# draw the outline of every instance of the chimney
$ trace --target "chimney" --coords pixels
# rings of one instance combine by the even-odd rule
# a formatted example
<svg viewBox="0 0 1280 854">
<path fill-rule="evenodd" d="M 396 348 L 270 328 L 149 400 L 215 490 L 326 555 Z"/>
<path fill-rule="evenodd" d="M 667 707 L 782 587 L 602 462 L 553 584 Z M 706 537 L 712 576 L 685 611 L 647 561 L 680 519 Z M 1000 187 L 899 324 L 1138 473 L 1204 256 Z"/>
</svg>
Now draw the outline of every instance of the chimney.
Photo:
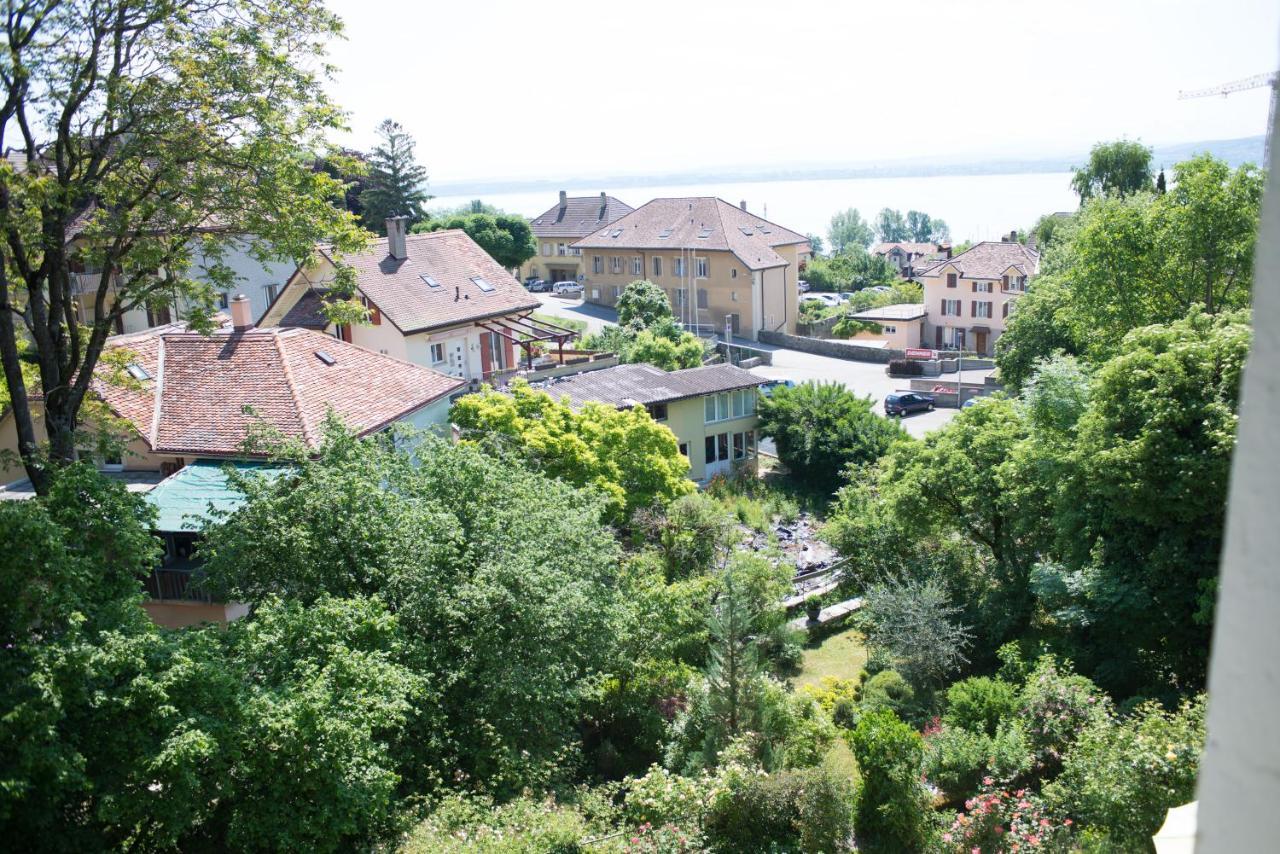
<svg viewBox="0 0 1280 854">
<path fill-rule="evenodd" d="M 559 208 L 564 209 L 567 205 L 567 192 L 562 189 L 559 193 Z"/>
<path fill-rule="evenodd" d="M 405 216 L 392 216 L 385 220 L 388 242 L 388 254 L 394 259 L 407 259 L 406 235 L 409 217 Z"/>
<path fill-rule="evenodd" d="M 949 260 L 952 256 L 952 245 L 949 243 L 943 243 L 940 248 L 945 252 L 945 258 Z"/>
<path fill-rule="evenodd" d="M 740 201 L 740 208 L 743 212 L 747 211 L 747 203 L 745 200 L 741 200 L 743 201 Z"/>
<path fill-rule="evenodd" d="M 251 304 L 249 298 L 243 294 L 238 294 L 231 299 L 229 304 L 231 312 L 233 329 L 237 331 L 244 331 L 254 326 Z"/>
<path fill-rule="evenodd" d="M 607 196 L 606 192 L 602 191 L 600 195 L 602 206 L 607 206 Z"/>
</svg>

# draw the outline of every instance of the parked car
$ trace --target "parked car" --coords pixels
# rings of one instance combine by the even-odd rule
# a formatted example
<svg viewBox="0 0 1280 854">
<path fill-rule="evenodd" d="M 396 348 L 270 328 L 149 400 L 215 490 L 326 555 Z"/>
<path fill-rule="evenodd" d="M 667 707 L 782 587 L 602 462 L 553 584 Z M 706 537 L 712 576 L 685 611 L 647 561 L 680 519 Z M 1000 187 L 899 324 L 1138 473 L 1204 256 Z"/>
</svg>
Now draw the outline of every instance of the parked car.
<svg viewBox="0 0 1280 854">
<path fill-rule="evenodd" d="M 963 401 L 965 402 L 961 405 L 961 409 L 966 409 L 976 405 L 978 399 L 977 397 L 973 397 Z"/>
<path fill-rule="evenodd" d="M 806 293 L 809 289 L 809 283 L 805 280 L 798 280 L 798 288 L 800 293 Z"/>
<path fill-rule="evenodd" d="M 774 390 L 779 387 L 794 388 L 796 384 L 793 380 L 771 380 L 767 382 L 760 387 L 760 393 L 767 397 L 771 395 Z"/>
<path fill-rule="evenodd" d="M 883 285 L 877 286 L 872 286 L 865 289 L 870 292 L 881 293 L 885 293 L 890 291 L 893 289 L 889 286 Z"/>
<path fill-rule="evenodd" d="M 842 302 L 846 302 L 852 299 L 855 293 L 852 292 L 840 292 L 838 295 Z"/>
<path fill-rule="evenodd" d="M 527 287 L 530 292 L 546 292 L 550 291 L 552 286 L 551 283 L 541 279 L 536 279 L 528 282 Z"/>
<path fill-rule="evenodd" d="M 921 394 L 909 392 L 887 394 L 884 401 L 884 409 L 886 416 L 901 416 L 912 412 L 931 411 L 935 408 L 934 398 Z"/>
<path fill-rule="evenodd" d="M 838 294 L 831 293 L 805 293 L 800 298 L 801 301 L 820 302 L 827 306 L 832 307 L 840 305 L 842 301 Z"/>
<path fill-rule="evenodd" d="M 582 284 L 574 281 L 562 281 L 554 284 L 552 289 L 554 294 L 575 296 L 583 294 L 584 288 Z"/>
</svg>

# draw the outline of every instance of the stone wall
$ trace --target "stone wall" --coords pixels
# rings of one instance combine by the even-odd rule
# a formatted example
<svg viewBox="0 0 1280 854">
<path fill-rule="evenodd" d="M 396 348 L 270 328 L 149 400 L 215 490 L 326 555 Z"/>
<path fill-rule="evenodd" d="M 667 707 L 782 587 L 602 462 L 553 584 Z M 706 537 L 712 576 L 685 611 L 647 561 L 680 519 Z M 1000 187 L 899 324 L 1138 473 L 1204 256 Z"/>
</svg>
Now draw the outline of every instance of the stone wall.
<svg viewBox="0 0 1280 854">
<path fill-rule="evenodd" d="M 886 364 L 892 359 L 906 358 L 903 351 L 884 348 L 868 347 L 836 339 L 818 339 L 762 330 L 758 334 L 758 340 L 763 343 L 818 355 L 848 360 Z"/>
</svg>

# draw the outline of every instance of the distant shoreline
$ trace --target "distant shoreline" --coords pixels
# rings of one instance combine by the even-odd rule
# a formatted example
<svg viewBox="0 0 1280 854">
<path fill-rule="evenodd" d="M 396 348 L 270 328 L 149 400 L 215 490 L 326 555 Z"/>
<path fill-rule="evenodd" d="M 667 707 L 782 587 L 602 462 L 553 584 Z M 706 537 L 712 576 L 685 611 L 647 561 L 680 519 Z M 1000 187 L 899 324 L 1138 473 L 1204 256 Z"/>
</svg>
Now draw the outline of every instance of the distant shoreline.
<svg viewBox="0 0 1280 854">
<path fill-rule="evenodd" d="M 786 181 L 818 181 L 829 180 L 1056 173 L 1069 172 L 1086 162 L 1088 154 L 1074 156 L 939 163 L 902 162 L 879 165 L 803 167 L 777 169 L 742 169 L 727 171 L 693 171 L 639 175 L 635 174 L 566 179 L 522 179 L 449 182 L 431 185 L 430 189 L 435 196 L 480 196 L 496 193 L 522 193 L 599 186 L 617 188 L 728 183 L 768 183 Z M 1257 136 L 1230 140 L 1210 140 L 1153 147 L 1153 163 L 1156 168 L 1168 168 L 1196 153 L 1207 151 L 1235 166 L 1248 162 L 1261 163 L 1264 137 Z"/>
</svg>

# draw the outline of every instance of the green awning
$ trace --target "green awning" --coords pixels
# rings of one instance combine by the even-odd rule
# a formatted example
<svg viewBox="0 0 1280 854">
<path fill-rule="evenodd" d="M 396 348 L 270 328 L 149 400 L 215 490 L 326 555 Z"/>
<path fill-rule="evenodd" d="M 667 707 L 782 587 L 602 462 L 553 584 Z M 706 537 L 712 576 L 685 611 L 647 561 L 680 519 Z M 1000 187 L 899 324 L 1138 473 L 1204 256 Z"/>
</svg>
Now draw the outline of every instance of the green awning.
<svg viewBox="0 0 1280 854">
<path fill-rule="evenodd" d="M 257 462 L 238 462 L 202 459 L 188 465 L 160 483 L 144 497 L 157 509 L 159 515 L 154 529 L 163 532 L 197 532 L 214 519 L 210 509 L 229 512 L 238 509 L 244 502 L 245 496 L 228 481 L 227 467 L 241 473 L 254 474 L 273 479 L 288 470 L 288 466 L 273 465 Z"/>
</svg>

